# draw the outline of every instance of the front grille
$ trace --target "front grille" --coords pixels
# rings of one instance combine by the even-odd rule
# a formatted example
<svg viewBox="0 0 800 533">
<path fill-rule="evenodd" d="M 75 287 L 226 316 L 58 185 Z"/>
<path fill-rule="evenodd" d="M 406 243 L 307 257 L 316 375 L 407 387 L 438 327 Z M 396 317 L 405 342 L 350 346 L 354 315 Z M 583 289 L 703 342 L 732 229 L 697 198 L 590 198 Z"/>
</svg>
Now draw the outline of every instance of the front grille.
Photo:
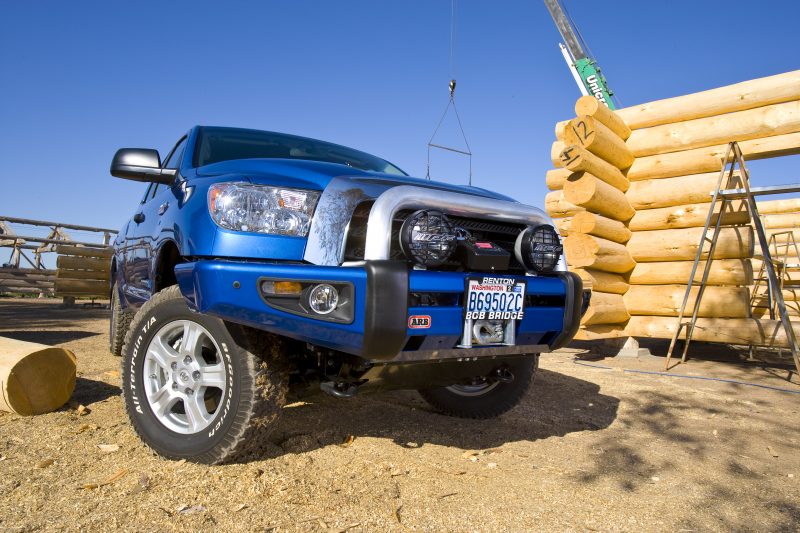
<svg viewBox="0 0 800 533">
<path fill-rule="evenodd" d="M 517 260 L 514 254 L 514 246 L 517 235 L 527 226 L 523 224 L 517 224 L 454 216 L 448 215 L 453 224 L 468 231 L 475 240 L 482 241 L 487 241 L 501 247 L 511 254 L 508 272 L 524 274 L 525 269 Z M 359 261 L 364 259 L 368 218 L 373 202 L 362 202 L 355 210 L 349 224 L 345 245 L 344 261 Z M 399 240 L 400 229 L 404 219 L 414 211 L 406 210 L 398 213 L 393 222 L 391 239 L 390 258 L 394 260 L 406 260 L 405 256 L 400 249 Z M 462 265 L 457 261 L 449 260 L 435 270 L 463 270 Z"/>
</svg>

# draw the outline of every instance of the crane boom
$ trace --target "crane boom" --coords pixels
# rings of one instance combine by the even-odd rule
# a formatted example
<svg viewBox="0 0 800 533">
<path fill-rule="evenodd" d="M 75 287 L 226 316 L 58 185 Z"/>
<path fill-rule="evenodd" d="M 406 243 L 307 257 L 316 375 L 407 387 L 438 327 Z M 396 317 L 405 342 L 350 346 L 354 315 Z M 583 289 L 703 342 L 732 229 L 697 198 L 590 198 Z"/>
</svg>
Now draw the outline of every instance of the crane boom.
<svg viewBox="0 0 800 533">
<path fill-rule="evenodd" d="M 611 109 L 617 108 L 610 97 L 614 94 L 610 89 L 595 60 L 586 54 L 582 40 L 576 31 L 572 22 L 565 12 L 559 0 L 543 0 L 566 46 L 562 45 L 562 53 L 583 95 L 591 94 Z"/>
</svg>

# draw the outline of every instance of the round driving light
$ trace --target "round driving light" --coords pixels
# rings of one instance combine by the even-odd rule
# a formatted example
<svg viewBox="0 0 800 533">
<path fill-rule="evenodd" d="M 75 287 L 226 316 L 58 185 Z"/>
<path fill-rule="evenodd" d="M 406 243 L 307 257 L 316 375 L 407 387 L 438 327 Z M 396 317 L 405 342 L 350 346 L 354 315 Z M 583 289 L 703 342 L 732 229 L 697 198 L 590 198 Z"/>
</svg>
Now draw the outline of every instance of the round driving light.
<svg viewBox="0 0 800 533">
<path fill-rule="evenodd" d="M 453 225 L 442 212 L 431 210 L 418 210 L 410 215 L 402 224 L 399 237 L 401 249 L 407 258 L 422 266 L 431 267 L 441 265 L 451 256 L 457 245 L 456 231 Z"/>
<path fill-rule="evenodd" d="M 337 289 L 331 285 L 327 284 L 320 284 L 313 287 L 309 294 L 308 301 L 310 307 L 316 314 L 325 315 L 331 313 L 336 309 L 339 299 L 339 295 Z"/>
<path fill-rule="evenodd" d="M 563 251 L 563 247 L 555 229 L 549 225 L 541 225 L 534 227 L 529 227 L 519 234 L 515 243 L 515 256 L 529 270 L 533 270 L 537 272 L 550 272 L 554 270 Z"/>
</svg>

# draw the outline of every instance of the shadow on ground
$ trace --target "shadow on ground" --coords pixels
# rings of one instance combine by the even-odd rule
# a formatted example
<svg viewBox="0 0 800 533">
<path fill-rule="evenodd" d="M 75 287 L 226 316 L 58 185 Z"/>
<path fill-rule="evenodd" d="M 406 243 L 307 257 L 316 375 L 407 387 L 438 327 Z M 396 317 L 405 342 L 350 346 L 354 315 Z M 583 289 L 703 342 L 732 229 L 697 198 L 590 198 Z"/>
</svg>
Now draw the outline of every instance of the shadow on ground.
<svg viewBox="0 0 800 533">
<path fill-rule="evenodd" d="M 80 302 L 72 307 L 63 307 L 50 301 L 40 302 L 36 300 L 21 298 L 0 298 L 0 336 L 5 336 L 4 326 L 13 324 L 15 330 L 23 328 L 28 330 L 45 329 L 66 329 L 74 327 L 86 327 L 85 320 L 102 319 L 108 319 L 110 315 L 110 310 L 100 308 L 83 306 Z"/>
<path fill-rule="evenodd" d="M 619 403 L 617 398 L 601 394 L 597 384 L 557 373 L 539 369 L 534 385 L 519 405 L 508 413 L 496 419 L 482 421 L 453 418 L 436 413 L 415 391 L 399 391 L 369 395 L 341 400 L 318 394 L 288 406 L 270 436 L 274 446 L 257 460 L 276 457 L 286 453 L 300 453 L 323 447 L 341 444 L 348 436 L 390 439 L 400 447 L 417 448 L 430 444 L 476 450 L 492 448 L 516 441 L 533 441 L 580 431 L 591 431 L 606 428 L 615 420 Z"/>
<path fill-rule="evenodd" d="M 0 331 L 0 336 L 22 341 L 46 344 L 47 345 L 57 345 L 93 336 L 100 335 L 95 332 L 75 330 L 48 330 L 41 331 L 32 331 L 28 330 L 22 331 L 15 330 L 5 331 Z"/>
<path fill-rule="evenodd" d="M 98 403 L 121 394 L 121 389 L 117 386 L 101 381 L 94 380 L 81 377 L 77 377 L 76 382 L 75 389 L 71 399 L 73 401 L 88 406 L 94 403 Z"/>
</svg>

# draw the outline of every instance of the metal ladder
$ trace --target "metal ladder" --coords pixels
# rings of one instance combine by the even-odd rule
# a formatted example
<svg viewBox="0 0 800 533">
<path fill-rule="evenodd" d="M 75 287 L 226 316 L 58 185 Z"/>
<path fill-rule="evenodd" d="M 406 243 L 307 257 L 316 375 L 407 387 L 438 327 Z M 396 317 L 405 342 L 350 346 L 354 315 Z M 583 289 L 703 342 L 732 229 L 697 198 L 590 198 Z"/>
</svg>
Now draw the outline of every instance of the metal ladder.
<svg viewBox="0 0 800 533">
<path fill-rule="evenodd" d="M 800 270 L 800 263 L 790 263 L 790 251 L 794 249 L 794 254 L 791 259 L 800 258 L 800 249 L 794 237 L 794 232 L 790 230 L 772 233 L 769 237 L 769 246 L 772 251 L 772 264 L 777 269 L 781 293 L 786 286 L 786 282 L 790 282 L 792 287 L 797 287 L 800 281 L 792 278 L 790 272 Z M 770 317 L 774 319 L 775 311 L 775 303 L 769 290 L 763 257 L 757 256 L 763 260 L 758 274 L 754 280 L 754 285 L 751 297 L 751 308 L 764 307 L 763 305 L 757 305 L 762 295 L 760 291 L 762 282 L 767 282 L 767 308 L 771 310 Z M 779 242 L 778 237 L 786 236 L 786 242 Z"/>
<path fill-rule="evenodd" d="M 776 308 L 786 335 L 798 374 L 800 374 L 800 356 L 796 337 L 786 309 L 780 282 L 777 276 L 762 222 L 758 213 L 755 196 L 764 195 L 800 192 L 800 184 L 795 185 L 751 188 L 749 176 L 741 150 L 737 142 L 730 142 L 726 153 L 716 187 L 712 195 L 712 200 L 678 317 L 678 322 L 668 350 L 664 370 L 668 370 L 674 348 L 684 327 L 687 331 L 681 359 L 681 363 L 685 362 L 688 349 L 696 323 L 702 297 L 706 287 L 724 213 L 728 209 L 732 209 L 732 201 L 744 199 L 759 242 L 763 258 L 763 266 L 767 274 L 770 309 L 770 319 L 774 319 L 774 309 Z M 684 321 L 684 317 L 693 286 L 698 267 L 703 255 L 706 242 L 709 243 L 706 262 L 689 321 Z M 718 202 L 721 203 L 710 237 L 709 235 Z M 740 182 L 742 188 L 734 188 L 736 180 Z M 737 164 L 741 175 L 734 175 Z M 721 187 L 727 176 L 725 190 Z"/>
</svg>

